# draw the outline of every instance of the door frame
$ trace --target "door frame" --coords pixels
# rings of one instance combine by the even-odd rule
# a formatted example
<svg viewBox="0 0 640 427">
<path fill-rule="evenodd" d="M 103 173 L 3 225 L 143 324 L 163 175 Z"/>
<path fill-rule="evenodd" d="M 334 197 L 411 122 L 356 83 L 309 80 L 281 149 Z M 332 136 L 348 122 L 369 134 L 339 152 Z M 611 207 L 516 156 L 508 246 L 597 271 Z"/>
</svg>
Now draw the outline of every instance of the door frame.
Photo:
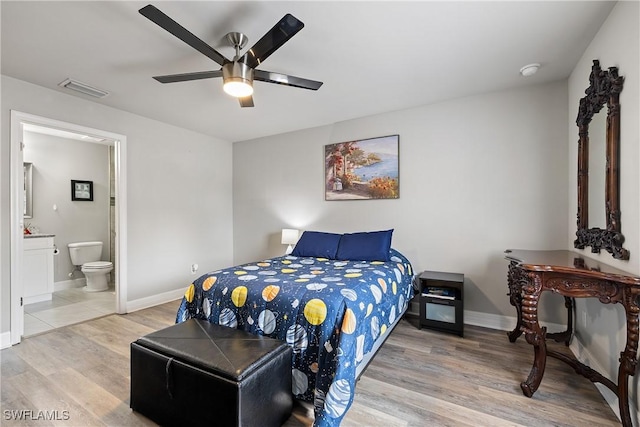
<svg viewBox="0 0 640 427">
<path fill-rule="evenodd" d="M 115 223 L 116 235 L 115 239 L 116 287 L 116 313 L 123 314 L 127 312 L 127 241 L 126 152 L 126 136 L 124 135 L 13 110 L 11 111 L 10 147 L 11 163 L 10 180 L 11 192 L 11 209 L 10 256 L 11 260 L 10 289 L 11 321 L 10 325 L 11 345 L 19 343 L 24 330 L 24 308 L 20 301 L 23 296 L 23 280 L 21 268 L 23 260 L 23 233 L 24 221 L 22 203 L 24 182 L 23 169 L 23 124 L 31 124 L 74 132 L 112 141 L 114 146 L 115 180 L 115 198 L 116 202 Z"/>
</svg>

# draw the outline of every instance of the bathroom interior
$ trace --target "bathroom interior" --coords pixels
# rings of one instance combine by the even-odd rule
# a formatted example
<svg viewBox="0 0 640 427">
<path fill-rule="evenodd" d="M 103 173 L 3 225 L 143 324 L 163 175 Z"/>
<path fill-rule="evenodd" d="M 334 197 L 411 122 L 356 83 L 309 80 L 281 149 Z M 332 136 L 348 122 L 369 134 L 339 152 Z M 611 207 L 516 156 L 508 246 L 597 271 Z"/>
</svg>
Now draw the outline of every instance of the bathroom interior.
<svg viewBox="0 0 640 427">
<path fill-rule="evenodd" d="M 115 263 L 115 166 L 113 141 L 95 138 L 85 135 L 34 125 L 25 125 L 23 136 L 24 148 L 23 155 L 25 179 L 23 278 L 24 300 L 24 338 L 53 329 L 114 313 L 116 308 Z"/>
</svg>

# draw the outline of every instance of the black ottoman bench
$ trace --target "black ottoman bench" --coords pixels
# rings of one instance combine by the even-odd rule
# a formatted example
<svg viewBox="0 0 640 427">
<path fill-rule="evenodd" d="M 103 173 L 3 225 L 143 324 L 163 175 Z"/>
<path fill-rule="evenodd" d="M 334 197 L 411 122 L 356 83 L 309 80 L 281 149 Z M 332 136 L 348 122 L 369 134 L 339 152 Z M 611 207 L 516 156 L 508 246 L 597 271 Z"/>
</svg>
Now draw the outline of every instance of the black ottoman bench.
<svg viewBox="0 0 640 427">
<path fill-rule="evenodd" d="M 291 380 L 291 348 L 284 342 L 195 319 L 190 320 L 147 335 L 131 343 L 131 390 L 130 407 L 161 425 L 166 426 L 280 426 L 290 417 L 293 403 Z"/>
</svg>

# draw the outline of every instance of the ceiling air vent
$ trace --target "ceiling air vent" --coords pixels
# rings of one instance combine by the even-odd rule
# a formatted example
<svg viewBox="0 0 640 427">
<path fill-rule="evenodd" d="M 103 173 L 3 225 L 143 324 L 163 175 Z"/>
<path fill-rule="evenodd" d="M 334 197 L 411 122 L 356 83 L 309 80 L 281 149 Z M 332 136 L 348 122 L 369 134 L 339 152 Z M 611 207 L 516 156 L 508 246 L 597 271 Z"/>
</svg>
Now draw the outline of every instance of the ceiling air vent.
<svg viewBox="0 0 640 427">
<path fill-rule="evenodd" d="M 93 97 L 100 98 L 106 97 L 110 93 L 105 91 L 88 85 L 75 80 L 67 79 L 59 84 L 59 86 L 85 94 Z"/>
</svg>

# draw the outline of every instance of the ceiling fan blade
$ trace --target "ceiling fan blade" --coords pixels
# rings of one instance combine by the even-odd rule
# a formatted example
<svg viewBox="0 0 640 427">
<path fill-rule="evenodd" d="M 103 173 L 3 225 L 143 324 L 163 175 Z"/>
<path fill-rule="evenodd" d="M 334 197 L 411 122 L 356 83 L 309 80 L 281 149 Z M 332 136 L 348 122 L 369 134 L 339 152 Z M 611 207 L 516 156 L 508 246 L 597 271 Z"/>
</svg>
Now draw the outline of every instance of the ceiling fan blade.
<svg viewBox="0 0 640 427">
<path fill-rule="evenodd" d="M 304 24 L 291 14 L 286 14 L 282 19 L 248 50 L 242 58 L 242 62 L 245 62 L 249 67 L 254 68 L 260 64 L 304 27 Z"/>
<path fill-rule="evenodd" d="M 187 81 L 220 77 L 222 76 L 222 70 L 217 70 L 215 71 L 211 71 L 197 72 L 178 74 L 159 76 L 153 76 L 154 79 L 161 83 L 170 83 Z"/>
<path fill-rule="evenodd" d="M 224 56 L 176 22 L 171 18 L 152 5 L 147 5 L 139 10 L 139 13 L 170 33 L 211 59 L 220 65 L 230 62 Z"/>
<path fill-rule="evenodd" d="M 255 80 L 284 85 L 313 90 L 317 90 L 322 86 L 323 82 L 311 80 L 293 76 L 273 72 L 255 69 L 254 72 L 254 80 Z"/>
<path fill-rule="evenodd" d="M 238 98 L 239 102 L 241 107 L 254 107 L 254 104 L 252 96 L 250 94 L 250 96 Z"/>
</svg>

